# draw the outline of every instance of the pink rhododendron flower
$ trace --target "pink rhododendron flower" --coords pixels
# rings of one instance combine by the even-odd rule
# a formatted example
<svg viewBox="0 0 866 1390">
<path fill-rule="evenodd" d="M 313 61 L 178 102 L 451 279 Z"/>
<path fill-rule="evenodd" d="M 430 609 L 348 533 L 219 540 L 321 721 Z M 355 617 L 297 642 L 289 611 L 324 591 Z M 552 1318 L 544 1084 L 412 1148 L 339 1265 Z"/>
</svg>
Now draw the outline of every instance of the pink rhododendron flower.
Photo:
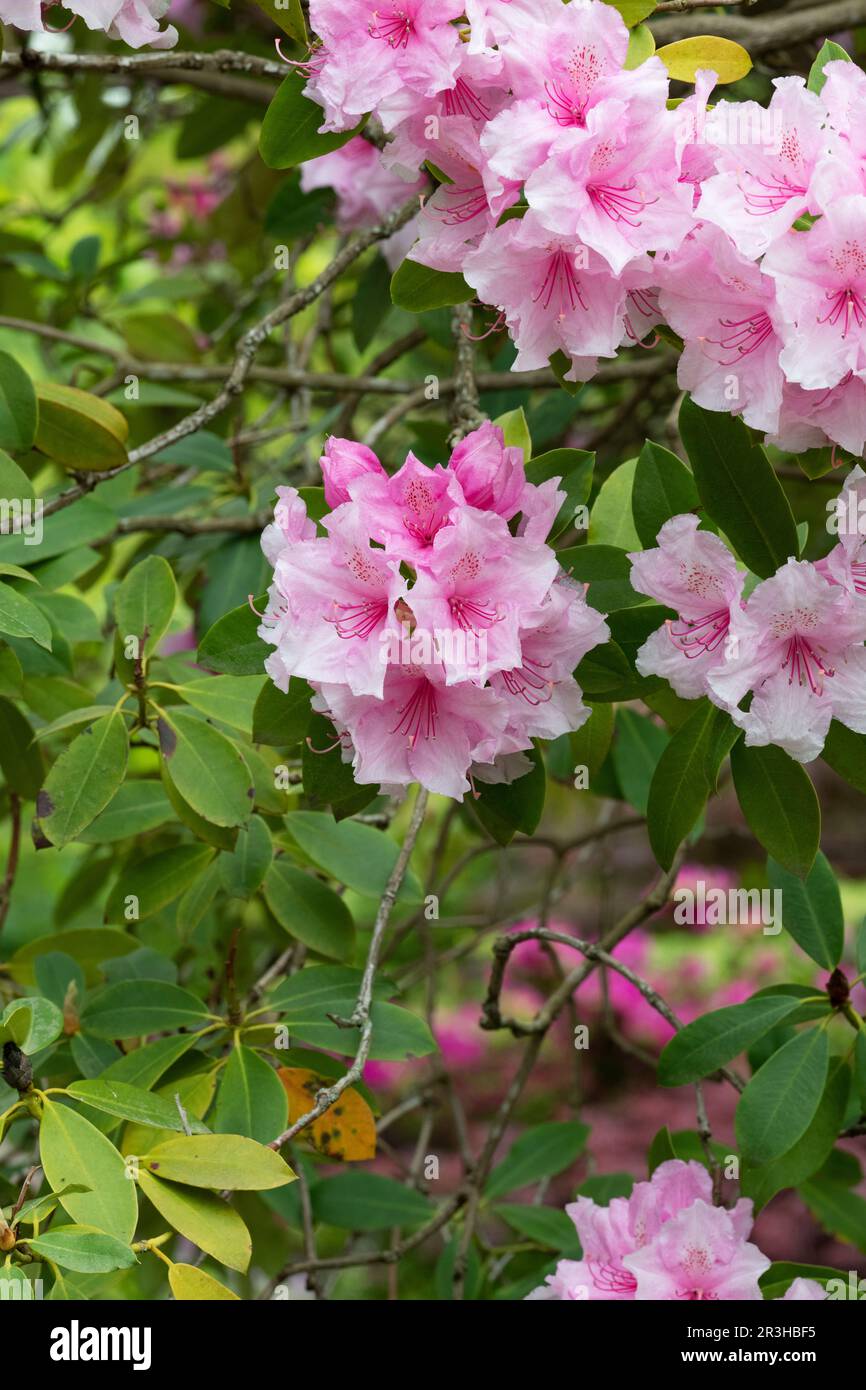
<svg viewBox="0 0 866 1390">
<path fill-rule="evenodd" d="M 728 548 L 715 534 L 699 529 L 698 517 L 684 513 L 667 521 L 658 533 L 658 548 L 629 554 L 632 565 L 631 582 L 634 588 L 677 612 L 679 617 L 654 631 L 637 653 L 636 664 L 640 674 L 663 676 L 680 696 L 689 700 L 707 692 L 708 673 L 724 662 L 726 641 L 733 611 L 739 608 L 744 578 Z"/>
<path fill-rule="evenodd" d="M 532 739 L 576 730 L 590 716 L 572 672 L 587 651 L 609 637 L 603 616 L 587 606 L 584 589 L 564 576 L 546 537 L 563 497 L 556 477 L 537 487 L 526 480 L 521 450 L 505 445 L 502 429 L 488 423 L 464 437 L 445 466 L 428 467 L 413 455 L 390 477 L 370 449 L 346 440 L 330 438 L 321 461 L 329 513 L 321 520 L 328 537 L 319 537 L 295 488 L 280 489 L 275 521 L 264 532 L 262 544 L 275 572 L 259 633 L 274 649 L 265 668 L 282 691 L 293 674 L 314 684 L 314 708 L 332 719 L 343 759 L 352 762 L 356 781 L 398 789 L 413 781 L 460 800 L 475 780 L 506 783 L 530 771 Z"/>
<path fill-rule="evenodd" d="M 325 443 L 324 452 L 320 461 L 323 477 L 325 499 L 329 507 L 335 508 L 349 500 L 349 484 L 368 474 L 386 477 L 384 469 L 374 452 L 366 446 L 352 441 L 330 436 Z"/>
<path fill-rule="evenodd" d="M 781 1301 L 825 1301 L 827 1297 L 825 1288 L 816 1281 L 807 1278 L 799 1277 L 792 1282 Z"/>
<path fill-rule="evenodd" d="M 762 1300 L 758 1278 L 772 1263 L 757 1247 L 743 1239 L 731 1214 L 699 1198 L 672 1216 L 647 1246 L 624 1257 L 623 1265 L 636 1279 L 635 1299 L 640 1300 Z"/>
<path fill-rule="evenodd" d="M 754 102 L 736 103 L 718 102 L 707 123 L 707 138 L 716 144 L 718 173 L 702 182 L 698 216 L 721 227 L 742 254 L 753 259 L 761 255 L 805 213 L 819 212 L 812 185 L 819 159 L 831 145 L 832 137 L 826 127 L 826 109 L 820 97 L 807 90 L 803 77 L 782 77 L 774 80 L 775 92 L 767 109 Z"/>
<path fill-rule="evenodd" d="M 830 580 L 840 585 L 853 596 L 866 598 L 866 474 L 859 465 L 851 470 L 836 500 L 834 518 L 839 542 L 825 558 L 817 563 L 816 568 Z"/>
<path fill-rule="evenodd" d="M 425 183 L 419 177 L 409 184 L 385 166 L 376 147 L 361 136 L 354 138 L 338 149 L 302 164 L 300 171 L 300 186 L 305 193 L 319 188 L 332 187 L 337 195 L 336 222 L 341 231 L 373 226 L 389 213 L 403 204 L 415 190 L 420 192 Z M 388 241 L 383 244 L 383 251 L 387 252 Z"/>
<path fill-rule="evenodd" d="M 809 562 L 790 559 L 773 577 L 757 585 L 744 607 L 732 614 L 727 658 L 707 672 L 709 693 L 745 731 L 747 746 L 777 744 L 799 761 L 809 762 L 820 754 L 833 717 L 858 732 L 866 732 L 866 612 L 840 587 L 832 584 Z M 754 693 L 748 712 L 737 708 L 749 690 Z"/>
<path fill-rule="evenodd" d="M 688 236 L 679 251 L 670 258 L 657 258 L 655 270 L 661 310 L 667 323 L 684 339 L 685 346 L 678 363 L 678 383 L 700 405 L 710 410 L 740 412 L 748 425 L 772 433 L 778 430 L 785 378 L 778 360 L 783 344 L 774 326 L 775 306 L 775 282 L 754 263 L 740 254 L 726 234 L 707 223 Z M 732 398 L 732 375 L 736 384 L 736 395 Z"/>
<path fill-rule="evenodd" d="M 147 45 L 156 48 L 171 48 L 177 43 L 178 34 L 173 24 L 160 31 L 159 22 L 169 7 L 168 0 L 71 0 L 63 7 L 83 20 L 88 29 L 105 32 L 109 37 L 122 40 L 134 49 Z M 0 0 L 0 21 L 25 31 L 42 32 L 52 25 L 44 22 L 52 7 L 37 0 Z"/>
<path fill-rule="evenodd" d="M 554 1275 L 527 1297 L 531 1300 L 578 1300 L 599 1301 L 645 1299 L 762 1298 L 757 1279 L 771 1262 L 747 1241 L 752 1222 L 752 1202 L 741 1198 L 732 1211 L 712 1206 L 712 1179 L 704 1166 L 694 1161 L 671 1160 L 658 1165 L 649 1182 L 636 1183 L 629 1198 L 614 1198 L 606 1208 L 583 1196 L 566 1207 L 580 1238 L 583 1260 L 560 1260 Z"/>
</svg>

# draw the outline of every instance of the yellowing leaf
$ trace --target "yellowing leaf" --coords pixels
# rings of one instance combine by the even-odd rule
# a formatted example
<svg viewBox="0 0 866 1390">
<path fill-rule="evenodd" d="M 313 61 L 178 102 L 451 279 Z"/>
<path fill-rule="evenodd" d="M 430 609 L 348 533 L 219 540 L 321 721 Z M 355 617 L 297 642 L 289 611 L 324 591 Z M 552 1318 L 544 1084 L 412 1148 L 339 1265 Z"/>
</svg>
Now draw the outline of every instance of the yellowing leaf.
<svg viewBox="0 0 866 1390">
<path fill-rule="evenodd" d="M 244 1136 L 225 1134 L 178 1136 L 157 1145 L 141 1158 L 140 1163 L 151 1173 L 161 1178 L 198 1187 L 235 1190 L 268 1190 L 282 1186 L 294 1180 L 296 1176 L 279 1154 Z"/>
<path fill-rule="evenodd" d="M 369 1105 L 358 1091 L 349 1087 L 331 1107 L 310 1126 L 306 1132 L 316 1150 L 330 1158 L 350 1162 L 372 1159 L 376 1152 L 376 1138 L 375 1121 Z M 278 1074 L 286 1090 L 289 1100 L 289 1125 L 293 1123 L 312 1108 L 317 1091 L 329 1083 L 308 1068 L 278 1068 Z"/>
<path fill-rule="evenodd" d="M 740 45 L 730 40 L 708 35 L 689 38 L 658 48 L 658 55 L 664 63 L 671 78 L 688 83 L 694 82 L 697 71 L 703 69 L 715 71 L 719 84 L 732 83 L 744 77 L 752 69 L 752 61 L 747 51 Z"/>
<path fill-rule="evenodd" d="M 238 1296 L 205 1272 L 193 1266 L 185 1264 L 173 1264 L 169 1271 L 169 1282 L 176 1301 L 189 1301 L 238 1300 Z"/>
<path fill-rule="evenodd" d="M 162 1181 L 141 1170 L 138 1179 L 141 1189 L 163 1217 L 174 1229 L 226 1266 L 245 1273 L 251 1257 L 251 1238 L 242 1218 L 217 1195 L 208 1191 Z"/>
</svg>

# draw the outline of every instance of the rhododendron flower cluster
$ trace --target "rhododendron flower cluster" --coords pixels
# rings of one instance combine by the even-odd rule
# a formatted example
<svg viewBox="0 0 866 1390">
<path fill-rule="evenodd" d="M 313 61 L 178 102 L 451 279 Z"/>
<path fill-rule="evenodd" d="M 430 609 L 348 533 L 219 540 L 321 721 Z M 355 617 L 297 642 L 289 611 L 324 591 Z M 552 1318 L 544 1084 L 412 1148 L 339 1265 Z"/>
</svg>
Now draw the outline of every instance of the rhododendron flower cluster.
<svg viewBox="0 0 866 1390">
<path fill-rule="evenodd" d="M 623 346 L 642 341 L 662 321 L 684 340 L 678 381 L 702 407 L 735 413 L 784 448 L 796 451 L 832 442 L 860 455 L 866 434 L 866 75 L 852 62 L 828 62 L 820 96 L 799 77 L 778 77 L 770 105 L 711 99 L 717 74 L 698 71 L 694 94 L 669 110 L 669 76 L 658 55 L 627 68 L 629 33 L 618 11 L 600 0 L 394 0 L 310 0 L 310 21 L 319 41 L 305 64 L 306 95 L 323 107 L 322 132 L 347 131 L 370 113 L 387 138 L 382 154 L 356 138 L 341 159 L 327 155 L 307 181 L 330 179 L 345 206 L 343 220 L 353 225 L 366 199 L 346 183 L 348 171 L 375 164 L 413 183 L 424 165 L 438 183 L 413 225 L 411 259 L 440 271 L 461 272 L 480 300 L 496 309 L 516 345 L 515 371 L 539 368 L 564 353 L 570 380 L 585 381 Z"/>
<path fill-rule="evenodd" d="M 635 1300 L 735 1300 L 758 1301 L 763 1297 L 758 1280 L 772 1262 L 748 1239 L 752 1225 L 752 1201 L 741 1197 L 731 1210 L 713 1204 L 713 1181 L 707 1169 L 695 1161 L 670 1160 L 657 1166 L 649 1182 L 636 1183 L 629 1198 L 616 1197 L 604 1208 L 583 1195 L 566 1207 L 580 1237 L 582 1260 L 562 1259 L 543 1285 L 528 1295 L 528 1300 L 590 1301 Z M 824 1290 L 815 1280 L 796 1279 L 783 1297 L 792 1300 L 824 1299 Z"/>
<path fill-rule="evenodd" d="M 265 665 L 283 691 L 294 674 L 313 684 L 315 707 L 330 716 L 357 782 L 398 789 L 414 781 L 460 800 L 474 781 L 510 781 L 529 770 L 532 741 L 578 729 L 590 715 L 572 673 L 584 654 L 610 636 L 602 616 L 586 604 L 584 589 L 564 575 L 546 538 L 565 496 L 555 478 L 537 486 L 526 480 L 521 449 L 505 446 L 502 430 L 488 421 L 457 444 L 446 466 L 427 467 L 410 453 L 400 470 L 390 477 L 369 447 L 331 437 L 321 460 L 328 513 L 320 536 L 295 488 L 281 488 L 274 521 L 263 534 L 263 548 L 275 571 L 260 635 L 276 648 Z"/>
<path fill-rule="evenodd" d="M 147 45 L 156 48 L 171 48 L 177 43 L 178 31 L 172 24 L 161 30 L 158 23 L 169 8 L 169 0 L 63 0 L 63 9 L 83 20 L 88 29 L 106 32 L 109 37 L 121 40 L 134 49 Z M 39 0 L 0 0 L 0 21 L 25 31 L 50 32 L 55 28 L 50 21 L 53 2 L 46 4 Z"/>
<path fill-rule="evenodd" d="M 820 755 L 833 718 L 859 733 L 866 733 L 866 607 L 857 585 L 863 537 L 846 535 L 820 564 L 791 558 L 743 599 L 744 574 L 720 537 L 700 529 L 696 515 L 675 515 L 660 529 L 657 548 L 631 554 L 631 585 L 679 614 L 650 635 L 637 654 L 636 665 L 641 674 L 662 676 L 685 699 L 707 696 L 743 729 L 747 746 L 777 744 L 798 761 L 809 762 Z M 859 491 L 866 479 L 857 467 L 841 495 L 840 510 L 844 510 L 849 490 Z M 740 708 L 748 694 L 752 696 L 747 708 Z"/>
</svg>

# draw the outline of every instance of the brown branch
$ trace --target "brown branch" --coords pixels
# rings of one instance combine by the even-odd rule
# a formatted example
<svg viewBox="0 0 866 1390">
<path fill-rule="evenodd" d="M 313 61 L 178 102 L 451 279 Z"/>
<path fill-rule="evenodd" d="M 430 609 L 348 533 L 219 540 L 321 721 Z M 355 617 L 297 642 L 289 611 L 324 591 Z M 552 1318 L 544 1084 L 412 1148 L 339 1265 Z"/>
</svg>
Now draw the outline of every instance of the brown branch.
<svg viewBox="0 0 866 1390">
<path fill-rule="evenodd" d="M 6 873 L 0 889 L 0 931 L 4 927 L 11 904 L 11 896 L 15 881 L 19 861 L 21 838 L 21 800 L 17 792 L 9 791 L 11 830 Z"/>
<path fill-rule="evenodd" d="M 785 49 L 861 25 L 866 21 L 866 0 L 824 0 L 805 9 L 758 16 L 736 15 L 669 14 L 649 21 L 659 45 L 675 40 L 702 35 L 709 30 L 713 35 L 733 40 L 744 45 L 753 57 L 762 55 L 780 47 Z"/>
</svg>

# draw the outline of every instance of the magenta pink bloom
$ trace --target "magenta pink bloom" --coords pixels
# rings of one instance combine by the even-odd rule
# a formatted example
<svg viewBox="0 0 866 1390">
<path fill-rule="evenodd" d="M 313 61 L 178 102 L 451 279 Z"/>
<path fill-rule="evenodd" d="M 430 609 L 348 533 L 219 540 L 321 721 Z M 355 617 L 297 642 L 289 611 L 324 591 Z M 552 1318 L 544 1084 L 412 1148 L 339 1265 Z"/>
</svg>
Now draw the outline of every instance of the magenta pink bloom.
<svg viewBox="0 0 866 1390">
<path fill-rule="evenodd" d="M 726 234 L 710 224 L 700 225 L 673 255 L 656 259 L 655 270 L 661 310 L 668 324 L 685 340 L 678 366 L 678 383 L 703 408 L 742 415 L 748 425 L 771 433 L 778 430 L 785 382 L 778 358 L 783 344 L 775 328 L 775 282 L 754 263 L 740 254 Z"/>
<path fill-rule="evenodd" d="M 519 197 L 519 182 L 487 187 L 485 161 L 480 145 L 478 125 L 469 116 L 455 115 L 439 119 L 437 139 L 433 142 L 428 156 L 437 169 L 447 178 L 424 203 L 419 225 L 420 235 L 410 254 L 410 259 L 439 270 L 450 272 L 461 269 L 468 251 L 476 246 L 483 234 L 496 225 L 497 217 Z"/>
<path fill-rule="evenodd" d="M 479 428 L 466 435 L 453 450 L 448 467 L 457 475 L 467 504 L 476 509 L 495 512 L 508 521 L 519 511 L 526 484 L 522 449 L 505 445 L 503 430 L 486 420 Z"/>
<path fill-rule="evenodd" d="M 320 461 L 323 477 L 325 499 L 329 507 L 335 508 L 349 500 L 349 485 L 361 477 L 370 474 L 386 479 L 385 471 L 374 452 L 365 445 L 330 435 L 325 444 L 324 452 Z"/>
<path fill-rule="evenodd" d="M 823 214 L 808 232 L 791 232 L 772 246 L 763 260 L 763 270 L 776 281 L 779 329 L 784 345 L 780 360 L 786 378 L 808 390 L 825 390 L 839 385 L 848 376 L 866 371 L 866 195 L 842 197 L 823 208 Z"/>
<path fill-rule="evenodd" d="M 502 516 L 467 507 L 456 510 L 451 524 L 439 530 L 411 593 L 410 603 L 417 626 L 435 635 L 447 684 L 468 680 L 482 683 L 497 671 L 509 671 L 521 665 L 521 616 L 526 610 L 542 603 L 559 569 L 555 554 L 549 547 L 512 536 Z"/>
<path fill-rule="evenodd" d="M 460 0 L 382 0 L 310 0 L 310 26 L 324 43 L 310 65 L 307 94 L 326 109 L 322 130 L 348 130 L 380 102 L 407 87 L 422 96 L 430 96 L 453 85 L 460 54 L 460 35 L 451 21 L 459 17 L 463 7 Z"/>
<path fill-rule="evenodd" d="M 417 177 L 411 184 L 386 167 L 376 146 L 358 135 L 336 150 L 302 164 L 300 171 L 301 188 L 305 193 L 316 189 L 332 187 L 337 195 L 336 223 L 343 231 L 373 226 L 390 212 L 405 203 L 414 191 L 420 192 L 425 182 Z"/>
<path fill-rule="evenodd" d="M 630 260 L 652 249 L 656 252 L 675 249 L 692 226 L 692 189 L 680 181 L 677 161 L 675 115 L 662 107 L 653 117 L 621 100 L 609 97 L 587 111 L 585 128 L 568 128 L 557 137 L 548 159 L 527 178 L 525 188 L 528 203 L 551 233 L 579 240 L 605 258 L 614 274 L 620 274 Z"/>
<path fill-rule="evenodd" d="M 775 92 L 767 109 L 754 102 L 734 103 L 720 101 L 707 120 L 706 137 L 715 147 L 719 172 L 702 183 L 698 216 L 723 228 L 742 254 L 753 259 L 761 255 L 806 212 L 819 212 L 812 183 L 821 157 L 835 142 L 826 127 L 826 112 L 821 98 L 807 90 L 803 77 L 785 77 L 774 79 Z"/>
<path fill-rule="evenodd" d="M 453 510 L 464 502 L 462 491 L 456 474 L 438 464 L 431 470 L 410 452 L 400 470 L 392 476 L 371 471 L 349 482 L 348 489 L 351 497 L 358 505 L 370 535 L 390 552 L 414 565 L 425 564 L 439 529 L 449 524 Z"/>
<path fill-rule="evenodd" d="M 301 541 L 307 541 L 316 537 L 316 525 L 307 515 L 306 505 L 295 487 L 280 486 L 276 489 L 278 500 L 275 508 L 274 521 L 265 528 L 262 538 L 262 550 L 271 564 L 275 564 L 285 549 Z"/>
<path fill-rule="evenodd" d="M 668 520 L 658 534 L 658 548 L 630 554 L 632 587 L 679 613 L 679 617 L 656 630 L 637 652 L 636 664 L 640 674 L 662 676 L 682 698 L 691 699 L 707 693 L 708 673 L 724 664 L 728 631 L 734 610 L 738 610 L 745 576 L 737 568 L 734 558 L 722 541 L 711 532 L 700 530 L 698 517 L 686 513 Z"/>
<path fill-rule="evenodd" d="M 757 585 L 743 609 L 732 612 L 726 659 L 707 672 L 708 691 L 716 703 L 729 710 L 734 721 L 745 730 L 748 746 L 777 744 L 799 761 L 808 762 L 820 755 L 832 717 L 858 732 L 866 733 L 866 609 L 840 587 L 831 583 L 809 562 L 791 559 L 771 578 Z M 748 712 L 737 708 L 749 690 L 754 693 Z"/>
<path fill-rule="evenodd" d="M 858 464 L 849 473 L 835 503 L 835 509 L 828 523 L 839 537 L 837 544 L 823 560 L 817 563 L 816 568 L 832 582 L 838 584 L 855 598 L 866 598 L 866 474 Z"/>
<path fill-rule="evenodd" d="M 573 361 L 569 379 L 584 380 L 594 373 L 598 356 L 613 357 L 626 334 L 625 315 L 633 306 L 629 299 L 630 288 L 638 289 L 638 274 L 633 280 L 612 274 L 604 258 L 571 237 L 553 235 L 531 211 L 521 219 L 513 219 L 487 233 L 477 249 L 465 257 L 463 275 L 482 301 L 502 311 L 518 351 L 514 370 L 529 370 L 546 365 L 552 355 L 560 350 Z M 633 270 L 641 269 L 640 285 L 650 288 L 654 270 L 648 257 L 640 258 Z"/>
<path fill-rule="evenodd" d="M 758 1248 L 741 1237 L 731 1213 L 699 1198 L 671 1216 L 647 1246 L 623 1257 L 623 1265 L 636 1281 L 636 1300 L 762 1300 L 758 1279 L 772 1263 Z"/>
<path fill-rule="evenodd" d="M 460 800 L 470 788 L 469 770 L 473 761 L 491 762 L 507 720 L 507 709 L 492 693 L 469 682 L 448 686 L 443 682 L 438 668 L 390 665 L 386 668 L 383 696 L 354 696 L 346 684 L 324 684 L 320 691 L 338 731 L 348 730 L 352 745 L 355 782 L 401 788 L 417 780 L 432 791 Z"/>
<path fill-rule="evenodd" d="M 275 560 L 274 587 L 278 601 L 259 630 L 263 638 L 278 647 L 277 657 L 292 673 L 314 682 L 345 681 L 352 693 L 381 696 L 385 677 L 388 643 L 399 641 L 400 624 L 395 610 L 407 587 L 396 560 L 387 558 L 383 550 L 372 548 L 358 511 L 349 503 L 338 508 L 326 520 L 329 536 L 287 546 Z"/>
</svg>

